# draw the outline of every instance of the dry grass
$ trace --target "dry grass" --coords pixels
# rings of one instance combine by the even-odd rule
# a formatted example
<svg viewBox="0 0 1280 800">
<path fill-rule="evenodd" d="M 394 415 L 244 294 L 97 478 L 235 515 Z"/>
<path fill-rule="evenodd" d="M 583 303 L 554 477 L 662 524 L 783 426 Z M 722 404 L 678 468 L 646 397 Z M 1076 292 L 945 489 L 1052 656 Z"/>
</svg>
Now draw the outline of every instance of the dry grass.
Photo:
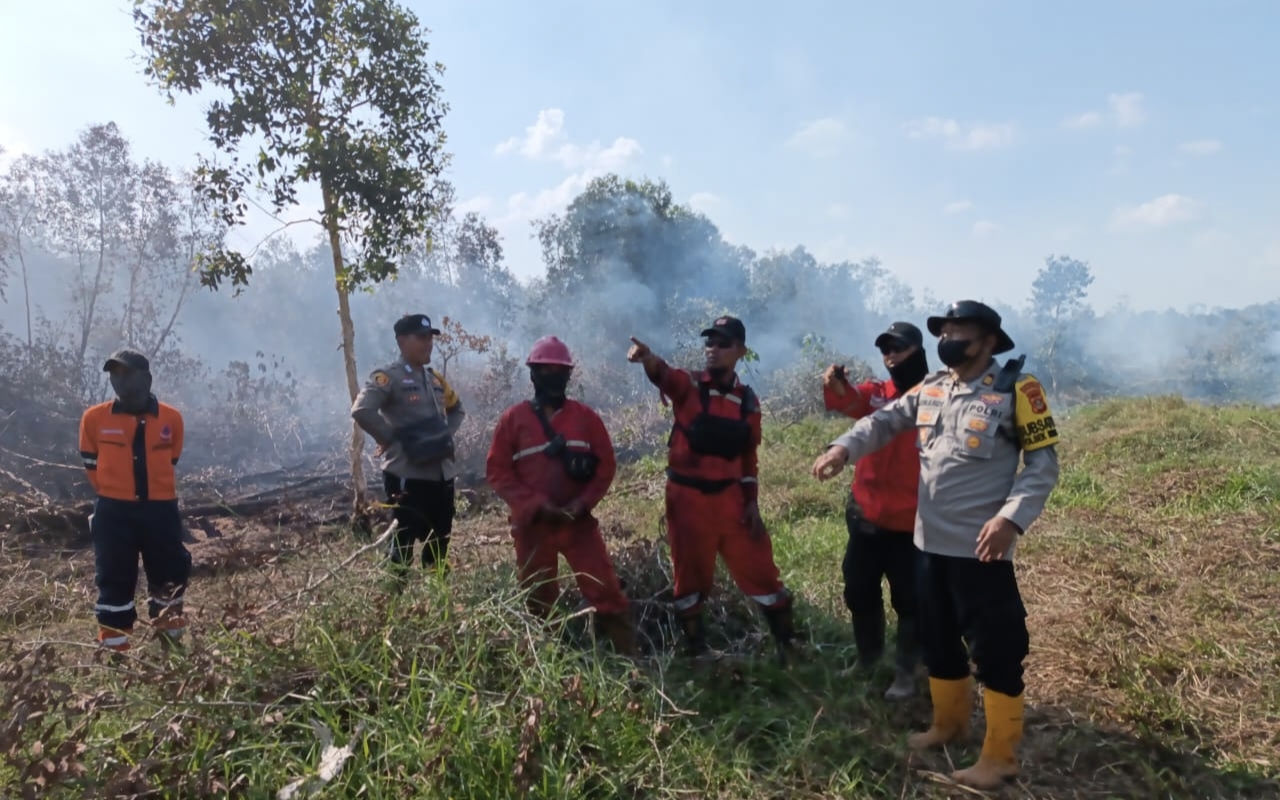
<svg viewBox="0 0 1280 800">
<path fill-rule="evenodd" d="M 735 655 L 708 674 L 692 673 L 675 658 L 668 557 L 661 540 L 661 463 L 645 457 L 625 468 L 600 512 L 619 572 L 636 607 L 645 657 L 640 664 L 582 658 L 594 646 L 586 618 L 573 616 L 579 597 L 567 582 L 558 637 L 525 617 L 511 574 L 511 543 L 501 512 L 483 495 L 459 521 L 454 551 L 458 566 L 447 586 L 429 579 L 397 594 L 371 556 L 335 571 L 361 543 L 334 527 L 224 520 L 196 531 L 192 643 L 184 659 L 166 659 L 148 642 L 118 665 L 84 644 L 91 633 L 92 566 L 89 554 L 23 559 L 11 538 L 0 539 L 0 643 L 5 649 L 1 780 L 34 797 L 38 778 L 69 796 L 149 796 L 267 796 L 318 758 L 310 721 L 322 719 L 343 742 L 359 726 L 358 747 L 334 792 L 377 797 L 495 796 L 668 797 L 973 797 L 944 777 L 977 756 L 983 725 L 977 718 L 973 741 L 940 753 L 907 757 L 903 737 L 929 719 L 927 699 L 890 707 L 877 696 L 885 673 L 869 684 L 841 675 L 852 654 L 839 592 L 842 489 L 810 480 L 803 471 L 838 421 L 811 420 L 769 428 L 764 503 L 784 577 L 800 599 L 799 621 L 809 641 L 808 659 L 784 671 L 772 663 L 761 619 L 723 574 L 710 607 L 714 645 Z M 1043 798 L 1280 797 L 1280 624 L 1275 601 L 1280 595 L 1280 444 L 1263 429 L 1280 429 L 1276 410 L 1198 408 L 1171 401 L 1132 401 L 1092 408 L 1067 421 L 1063 479 L 1047 514 L 1020 551 L 1019 568 L 1032 631 L 1023 776 L 999 796 Z"/>
</svg>

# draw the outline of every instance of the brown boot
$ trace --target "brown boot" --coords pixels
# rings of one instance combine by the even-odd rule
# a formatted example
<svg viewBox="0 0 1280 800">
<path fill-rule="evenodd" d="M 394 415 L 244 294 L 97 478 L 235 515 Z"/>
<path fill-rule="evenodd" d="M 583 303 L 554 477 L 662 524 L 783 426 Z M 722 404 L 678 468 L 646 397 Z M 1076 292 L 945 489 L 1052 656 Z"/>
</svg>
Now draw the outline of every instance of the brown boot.
<svg viewBox="0 0 1280 800">
<path fill-rule="evenodd" d="M 972 767 L 954 772 L 951 777 L 959 783 L 982 790 L 993 790 L 1000 787 L 1005 781 L 1017 775 L 1018 767 L 1015 751 L 1023 736 L 1023 699 L 1021 695 L 1014 697 L 984 689 L 984 704 L 987 726 L 982 751 L 978 761 Z"/>
<path fill-rule="evenodd" d="M 625 614 L 616 614 L 612 615 L 597 615 L 598 632 L 609 640 L 617 653 L 629 658 L 634 658 L 636 654 L 636 640 L 634 627 L 629 617 Z"/>
<path fill-rule="evenodd" d="M 939 746 L 968 736 L 972 703 L 972 679 L 944 680 L 930 677 L 929 681 L 933 708 L 933 723 L 927 731 L 910 735 L 907 742 L 912 749 L 924 749 Z"/>
</svg>

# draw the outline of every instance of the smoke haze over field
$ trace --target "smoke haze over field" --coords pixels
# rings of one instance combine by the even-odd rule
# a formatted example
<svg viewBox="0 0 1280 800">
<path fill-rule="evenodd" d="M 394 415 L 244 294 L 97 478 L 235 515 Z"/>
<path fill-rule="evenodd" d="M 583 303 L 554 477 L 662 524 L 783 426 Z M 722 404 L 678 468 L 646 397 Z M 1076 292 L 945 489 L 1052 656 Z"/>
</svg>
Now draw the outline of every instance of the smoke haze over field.
<svg viewBox="0 0 1280 800">
<path fill-rule="evenodd" d="M 917 297 L 879 261 L 823 263 L 804 249 L 757 253 L 725 241 L 713 220 L 676 202 L 665 184 L 606 176 L 591 183 L 564 211 L 534 222 L 544 257 L 544 277 L 518 282 L 506 265 L 499 234 L 477 213 L 454 215 L 435 247 L 402 264 L 399 278 L 358 293 L 352 298 L 360 376 L 396 355 L 390 323 L 401 314 L 423 310 L 439 323 L 447 316 L 470 334 L 490 338 L 490 346 L 455 354 L 450 365 L 465 397 L 475 381 L 513 382 L 503 401 L 527 392 L 525 375 L 498 356 L 519 359 L 535 338 L 553 332 L 568 341 L 580 362 L 579 389 L 584 398 L 607 408 L 654 398 L 639 371 L 623 361 L 632 334 L 685 366 L 699 364 L 697 332 L 718 314 L 732 313 L 744 318 L 756 360 L 744 366 L 768 403 L 798 410 L 816 409 L 816 374 L 831 360 L 861 360 L 883 374 L 872 340 L 889 322 L 901 318 L 921 325 L 954 298 Z M 300 251 L 287 237 L 270 240 L 256 255 L 254 280 L 241 296 L 195 288 L 186 295 L 168 343 L 156 356 L 157 385 L 192 405 L 212 407 L 266 397 L 270 386 L 294 386 L 286 406 L 316 424 L 302 427 L 337 434 L 345 424 L 346 403 L 327 248 L 317 240 Z M 1276 304 L 1199 313 L 1095 311 L 1087 304 L 1087 284 L 1048 288 L 1074 300 L 1058 311 L 992 291 L 971 294 L 999 308 L 1031 371 L 1053 370 L 1056 392 L 1069 399 L 1102 393 L 1174 391 L 1205 399 L 1275 401 Z M 47 210 L 22 227 L 20 260 L 14 254 L 0 319 L 17 359 L 25 352 L 28 293 L 33 323 L 30 357 L 61 351 L 74 358 L 85 305 L 83 244 L 66 244 L 75 217 Z M 143 267 L 146 291 L 176 297 L 172 285 L 189 281 L 190 254 L 170 241 L 182 235 L 181 192 L 174 193 L 170 229 L 138 227 L 150 207 L 139 182 L 136 197 L 118 198 L 119 231 L 102 249 L 109 266 L 83 360 L 82 403 L 101 398 L 106 383 L 98 370 L 103 356 L 126 338 L 121 327 L 130 272 Z M 46 161 L 15 160 L 7 175 L 11 242 L 23 208 L 57 207 L 58 184 L 75 178 L 53 167 L 67 160 L 55 152 Z M 1053 364 L 1044 363 L 1048 332 L 1058 333 Z M 171 305 L 151 310 L 157 324 L 172 311 Z M 27 288 L 16 276 L 25 263 Z"/>
<path fill-rule="evenodd" d="M 1076 75 L 1077 87 L 1043 88 L 1079 22 L 1056 20 L 1046 43 L 1043 10 L 1005 14 L 1000 51 L 987 27 L 950 10 L 919 16 L 844 8 L 818 26 L 749 3 L 730 21 L 699 6 L 675 13 L 631 7 L 628 23 L 659 41 L 683 31 L 700 44 L 659 64 L 582 33 L 619 22 L 551 2 L 537 12 L 513 10 L 480 26 L 477 8 L 447 2 L 422 11 L 433 54 L 445 62 L 450 189 L 433 241 L 419 240 L 395 280 L 363 287 L 351 297 L 359 378 L 396 355 L 391 325 L 402 313 L 425 312 L 446 330 L 436 354 L 472 412 L 465 430 L 472 465 L 500 408 L 529 392 L 523 357 L 532 340 L 552 332 L 568 342 L 580 362 L 572 392 L 618 418 L 635 449 L 661 442 L 658 396 L 624 355 L 633 335 L 684 367 L 702 363 L 698 330 L 724 312 L 745 320 L 752 356 L 742 369 L 776 417 L 820 410 L 819 373 L 834 360 L 883 377 L 873 338 L 895 319 L 920 324 L 961 296 L 991 303 L 1059 407 L 1117 393 L 1174 393 L 1211 401 L 1280 401 L 1280 260 L 1273 222 L 1280 205 L 1264 121 L 1277 115 L 1275 74 L 1233 62 L 1264 26 L 1232 24 L 1227 15 L 1170 11 L 1166 41 L 1191 42 L 1205 25 L 1239 40 L 1206 61 L 1220 118 L 1193 104 L 1204 92 L 1189 81 L 1163 86 L 1152 76 L 1093 74 L 1098 58 Z M 183 171 L 195 167 L 207 97 L 182 98 L 169 110 L 124 55 L 139 43 L 125 16 L 96 9 L 79 21 L 96 32 L 86 48 L 63 47 L 64 64 L 22 42 L 0 55 L 1 67 L 31 75 L 0 90 L 0 226 L 0 353 L 10 380 L 0 387 L 0 446 L 31 455 L 55 439 L 58 463 L 75 464 L 73 422 L 85 404 L 106 398 L 103 356 L 126 342 L 153 355 L 157 390 L 192 413 L 192 465 L 267 469 L 338 451 L 349 424 L 331 254 L 316 224 L 289 224 L 315 213 L 316 187 L 305 186 L 283 218 L 273 219 L 262 196 L 250 200 L 250 226 L 227 229 Z M 246 254 L 254 272 L 242 295 L 199 287 L 197 256 L 220 242 Z M 33 40 L 61 30 L 46 7 L 0 12 Z M 1146 26 L 1145 16 L 1107 10 L 1112 26 L 1089 35 L 1107 40 Z M 961 81 L 952 64 L 977 45 L 1006 56 L 979 59 Z M 870 18 L 878 33 L 851 50 L 836 30 L 860 30 Z M 1151 65 L 1181 60 L 1133 38 Z M 805 45 L 780 54 L 761 29 Z M 74 122 L 61 122 L 75 105 L 44 100 L 84 96 Z M 1033 90 L 1043 101 L 1032 110 L 1012 100 Z M 867 81 L 860 59 L 885 67 L 876 81 Z M 928 87 L 900 77 L 930 67 Z M 740 87 L 730 64 L 760 78 Z M 908 50 L 920 61 L 904 71 L 897 60 Z M 1238 307 L 1185 306 L 1191 298 Z"/>
</svg>

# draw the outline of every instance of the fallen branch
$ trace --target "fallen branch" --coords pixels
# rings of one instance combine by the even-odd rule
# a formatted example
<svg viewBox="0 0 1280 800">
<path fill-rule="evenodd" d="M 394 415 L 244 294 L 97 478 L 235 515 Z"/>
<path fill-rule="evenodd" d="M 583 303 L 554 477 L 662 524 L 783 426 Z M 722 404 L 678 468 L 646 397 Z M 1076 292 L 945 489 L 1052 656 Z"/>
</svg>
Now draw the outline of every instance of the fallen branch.
<svg viewBox="0 0 1280 800">
<path fill-rule="evenodd" d="M 310 582 L 291 596 L 280 598 L 257 610 L 255 614 L 260 615 L 268 611 L 286 600 L 300 600 L 304 594 L 313 591 L 321 585 L 336 575 L 339 571 L 348 566 L 363 554 L 384 544 L 398 530 L 398 521 L 393 520 L 388 526 L 387 530 L 375 541 L 358 549 L 335 568 L 328 570 L 327 574 L 314 582 Z"/>
</svg>

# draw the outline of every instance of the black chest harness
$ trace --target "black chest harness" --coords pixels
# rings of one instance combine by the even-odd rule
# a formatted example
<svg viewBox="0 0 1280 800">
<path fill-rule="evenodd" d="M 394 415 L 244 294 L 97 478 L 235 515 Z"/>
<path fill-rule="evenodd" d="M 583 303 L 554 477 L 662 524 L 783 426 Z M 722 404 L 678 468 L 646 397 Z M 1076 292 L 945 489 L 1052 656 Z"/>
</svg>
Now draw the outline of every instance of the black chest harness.
<svg viewBox="0 0 1280 800">
<path fill-rule="evenodd" d="M 564 436 L 553 428 L 541 405 L 534 401 L 529 401 L 530 406 L 539 422 L 548 440 L 547 444 L 542 452 L 548 457 L 561 460 L 570 479 L 580 483 L 586 483 L 593 479 L 596 473 L 600 458 L 593 453 L 569 450 Z"/>
<path fill-rule="evenodd" d="M 699 381 L 701 410 L 687 427 L 675 422 L 673 430 L 684 434 L 693 452 L 699 455 L 730 459 L 741 457 L 749 450 L 752 442 L 752 431 L 748 419 L 759 407 L 751 387 L 744 386 L 740 407 L 740 415 L 737 419 L 710 414 L 710 410 L 711 384 Z"/>
</svg>

